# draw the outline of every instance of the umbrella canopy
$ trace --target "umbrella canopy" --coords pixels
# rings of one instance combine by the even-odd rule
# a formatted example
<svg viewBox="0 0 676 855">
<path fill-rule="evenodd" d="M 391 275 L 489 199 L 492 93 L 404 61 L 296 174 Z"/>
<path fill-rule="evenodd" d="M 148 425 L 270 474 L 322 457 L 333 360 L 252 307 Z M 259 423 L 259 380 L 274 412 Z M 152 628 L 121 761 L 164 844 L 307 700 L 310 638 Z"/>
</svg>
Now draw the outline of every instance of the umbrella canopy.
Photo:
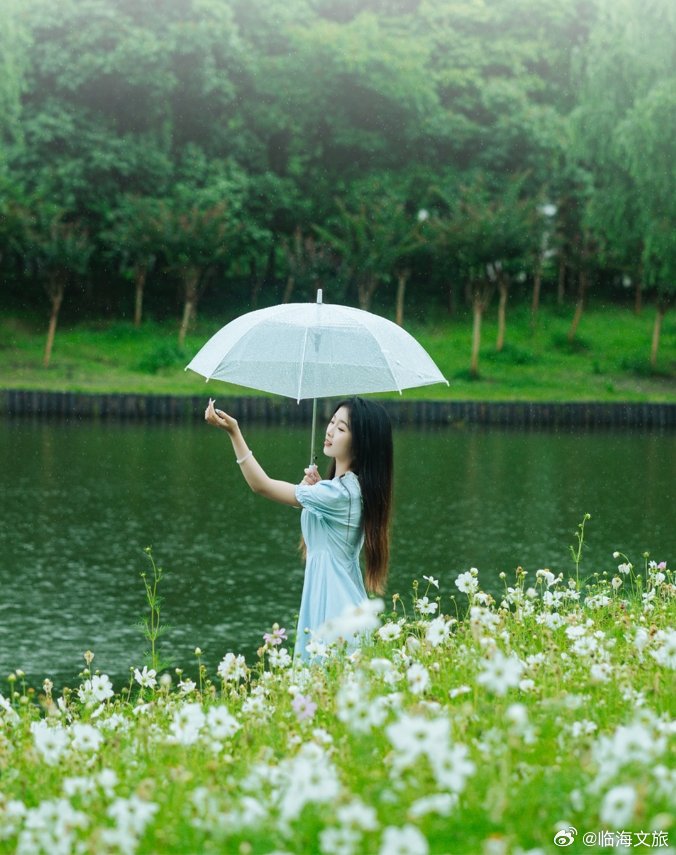
<svg viewBox="0 0 676 855">
<path fill-rule="evenodd" d="M 391 391 L 439 383 L 448 383 L 423 347 L 401 327 L 375 314 L 354 308 L 323 303 L 320 290 L 316 303 L 284 304 L 247 313 L 226 325 L 203 346 L 186 368 L 204 376 L 301 400 L 301 399 Z"/>
</svg>

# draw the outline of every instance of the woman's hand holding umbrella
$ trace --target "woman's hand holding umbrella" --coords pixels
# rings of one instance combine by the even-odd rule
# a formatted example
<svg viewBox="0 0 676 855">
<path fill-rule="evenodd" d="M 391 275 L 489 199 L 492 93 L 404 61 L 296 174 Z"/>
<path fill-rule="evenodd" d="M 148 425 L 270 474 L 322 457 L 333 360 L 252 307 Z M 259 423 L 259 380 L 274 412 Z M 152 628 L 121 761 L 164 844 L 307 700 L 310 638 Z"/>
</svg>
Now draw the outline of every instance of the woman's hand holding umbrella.
<svg viewBox="0 0 676 855">
<path fill-rule="evenodd" d="M 301 483 L 307 485 L 311 486 L 317 483 L 321 480 L 321 476 L 319 474 L 317 466 L 313 464 L 304 469 L 305 475 Z"/>
</svg>

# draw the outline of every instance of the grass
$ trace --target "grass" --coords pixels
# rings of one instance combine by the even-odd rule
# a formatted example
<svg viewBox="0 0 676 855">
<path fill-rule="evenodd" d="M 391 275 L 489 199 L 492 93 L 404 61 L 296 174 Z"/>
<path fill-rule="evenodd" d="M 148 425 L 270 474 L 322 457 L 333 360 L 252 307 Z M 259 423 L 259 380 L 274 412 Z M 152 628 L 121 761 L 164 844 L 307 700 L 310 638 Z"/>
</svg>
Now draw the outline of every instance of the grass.
<svg viewBox="0 0 676 855">
<path fill-rule="evenodd" d="M 452 852 L 458 855 L 544 855 L 569 836 L 569 852 L 612 851 L 597 835 L 615 843 L 621 832 L 636 847 L 642 833 L 656 849 L 673 842 L 672 812 L 676 804 L 674 702 L 676 587 L 667 564 L 647 563 L 640 573 L 617 553 L 617 569 L 578 582 L 543 570 L 530 579 L 519 569 L 497 600 L 481 590 L 479 571 L 462 573 L 448 589 L 430 577 L 414 582 L 412 598 L 393 597 L 391 608 L 378 601 L 349 615 L 349 626 L 365 634 L 360 652 L 347 657 L 338 644 L 314 643 L 320 664 L 293 664 L 286 652 L 287 632 L 276 625 L 266 634 L 254 663 L 227 652 L 215 674 L 207 674 L 198 649 L 192 674 L 131 666 L 128 686 L 113 687 L 105 674 L 91 670 L 96 654 L 86 651 L 78 689 L 59 691 L 47 680 L 36 693 L 18 671 L 0 686 L 0 853 L 181 853 L 318 853 L 322 855 L 423 855 Z M 159 620 L 156 590 L 147 602 Z"/>
<path fill-rule="evenodd" d="M 471 318 L 443 319 L 423 325 L 412 322 L 406 328 L 422 343 L 448 379 L 451 387 L 432 386 L 404 391 L 405 397 L 432 399 L 543 401 L 673 401 L 676 376 L 676 314 L 668 314 L 664 321 L 659 361 L 654 369 L 648 363 L 653 317 L 648 308 L 638 317 L 625 307 L 593 306 L 584 315 L 577 338 L 571 345 L 566 338 L 571 313 L 557 308 L 542 308 L 537 326 L 533 328 L 527 306 L 515 306 L 508 315 L 506 346 L 501 353 L 495 352 L 496 320 L 490 312 L 484 323 L 478 380 L 470 375 Z M 0 320 L 0 387 L 66 391 L 177 394 L 206 394 L 204 380 L 182 368 L 222 323 L 202 317 L 187 339 L 184 351 L 177 347 L 177 322 L 145 323 L 139 330 L 125 322 L 80 323 L 59 328 L 50 368 L 41 366 L 46 325 L 9 316 Z M 257 394 L 254 390 L 218 383 L 219 394 Z"/>
</svg>

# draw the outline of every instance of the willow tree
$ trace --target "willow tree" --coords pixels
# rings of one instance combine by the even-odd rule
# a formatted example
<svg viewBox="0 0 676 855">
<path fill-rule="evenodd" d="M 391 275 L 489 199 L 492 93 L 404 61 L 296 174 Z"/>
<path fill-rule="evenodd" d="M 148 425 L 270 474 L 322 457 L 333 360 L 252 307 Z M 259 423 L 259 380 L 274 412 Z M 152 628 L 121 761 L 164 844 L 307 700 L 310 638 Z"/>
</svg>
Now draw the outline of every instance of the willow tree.
<svg viewBox="0 0 676 855">
<path fill-rule="evenodd" d="M 637 287 L 657 292 L 657 312 L 652 336 L 651 361 L 656 363 L 662 320 L 675 291 L 675 277 L 673 224 L 676 218 L 676 176 L 673 165 L 676 130 L 676 7 L 671 0 L 652 0 L 647 4 L 637 4 L 630 0 L 597 0 L 598 15 L 584 57 L 578 106 L 574 112 L 575 144 L 579 158 L 591 176 L 592 190 L 586 212 L 586 224 L 593 241 L 604 251 L 604 260 L 631 277 Z"/>
</svg>

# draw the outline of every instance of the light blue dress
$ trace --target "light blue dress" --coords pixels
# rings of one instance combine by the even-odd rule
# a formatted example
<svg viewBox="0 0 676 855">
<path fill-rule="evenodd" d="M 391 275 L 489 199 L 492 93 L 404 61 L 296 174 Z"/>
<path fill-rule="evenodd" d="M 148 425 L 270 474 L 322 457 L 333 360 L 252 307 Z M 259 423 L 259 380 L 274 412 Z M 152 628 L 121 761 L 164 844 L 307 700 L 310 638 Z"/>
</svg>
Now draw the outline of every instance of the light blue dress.
<svg viewBox="0 0 676 855">
<path fill-rule="evenodd" d="M 307 550 L 305 574 L 295 646 L 295 656 L 309 662 L 312 658 L 305 648 L 315 631 L 329 619 L 339 617 L 348 607 L 359 604 L 367 598 L 359 562 L 359 555 L 363 543 L 362 520 L 362 499 L 359 481 L 355 474 L 349 471 L 345 475 L 329 480 L 323 480 L 314 485 L 297 484 L 295 491 L 297 502 L 302 506 L 301 527 Z"/>
</svg>

